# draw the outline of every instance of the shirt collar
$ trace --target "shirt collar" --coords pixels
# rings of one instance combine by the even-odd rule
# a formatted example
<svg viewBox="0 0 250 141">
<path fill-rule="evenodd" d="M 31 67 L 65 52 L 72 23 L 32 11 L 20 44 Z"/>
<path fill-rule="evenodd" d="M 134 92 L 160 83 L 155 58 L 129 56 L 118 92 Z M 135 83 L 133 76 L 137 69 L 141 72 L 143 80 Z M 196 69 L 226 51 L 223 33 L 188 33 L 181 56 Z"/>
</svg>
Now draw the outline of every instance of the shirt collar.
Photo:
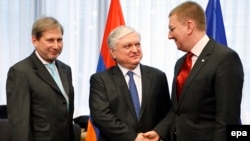
<svg viewBox="0 0 250 141">
<path fill-rule="evenodd" d="M 205 47 L 209 40 L 209 37 L 205 34 L 195 45 L 192 49 L 191 51 L 194 55 L 198 57 L 201 53 L 202 51 Z"/>
<path fill-rule="evenodd" d="M 37 51 L 36 49 L 35 53 L 40 61 L 45 65 L 47 64 L 51 64 L 50 63 L 46 61 L 41 57 Z M 51 62 L 55 64 L 55 61 Z"/>
<path fill-rule="evenodd" d="M 138 64 L 136 68 L 133 70 L 131 70 L 135 75 L 139 77 L 141 77 L 141 75 L 140 64 Z M 122 67 L 119 63 L 118 66 L 121 70 L 124 76 L 126 76 L 128 71 L 131 71 L 129 70 L 128 69 L 123 67 Z"/>
</svg>

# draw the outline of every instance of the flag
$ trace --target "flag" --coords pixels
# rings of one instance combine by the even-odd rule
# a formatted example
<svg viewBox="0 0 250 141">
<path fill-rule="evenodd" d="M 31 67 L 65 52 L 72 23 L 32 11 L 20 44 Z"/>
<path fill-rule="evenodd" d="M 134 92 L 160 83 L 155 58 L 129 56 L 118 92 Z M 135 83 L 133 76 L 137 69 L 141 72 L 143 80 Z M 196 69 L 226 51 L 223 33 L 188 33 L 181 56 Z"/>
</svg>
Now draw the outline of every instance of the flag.
<svg viewBox="0 0 250 141">
<path fill-rule="evenodd" d="M 122 11 L 119 0 L 111 0 L 110 6 L 106 23 L 106 25 L 103 37 L 101 49 L 98 62 L 97 68 L 97 72 L 99 72 L 104 70 L 116 64 L 115 63 L 109 52 L 107 40 L 108 40 L 108 36 L 111 31 L 115 28 L 122 25 L 125 25 L 125 21 L 124 20 Z M 86 141 L 97 141 L 98 139 L 99 132 L 98 128 L 96 128 L 92 122 L 91 118 L 91 114 L 88 122 L 87 132 Z"/>
<path fill-rule="evenodd" d="M 218 42 L 227 46 L 227 42 L 226 37 L 224 25 L 222 13 L 220 4 L 220 0 L 209 0 L 205 13 L 206 13 L 206 19 L 207 27 L 207 31 L 206 31 L 208 36 L 212 37 Z"/>
<path fill-rule="evenodd" d="M 86 141 L 98 141 L 99 130 L 94 126 L 92 122 L 91 117 L 90 117 L 88 121 L 87 128 L 87 130 Z"/>
<path fill-rule="evenodd" d="M 106 26 L 103 37 L 101 49 L 99 59 L 98 61 L 97 72 L 104 70 L 107 68 L 111 67 L 112 66 L 116 64 L 109 53 L 108 45 L 107 41 L 109 33 L 115 28 L 122 25 L 126 25 L 125 24 L 122 11 L 119 0 L 111 0 L 111 2 L 107 19 L 106 24 Z"/>
</svg>

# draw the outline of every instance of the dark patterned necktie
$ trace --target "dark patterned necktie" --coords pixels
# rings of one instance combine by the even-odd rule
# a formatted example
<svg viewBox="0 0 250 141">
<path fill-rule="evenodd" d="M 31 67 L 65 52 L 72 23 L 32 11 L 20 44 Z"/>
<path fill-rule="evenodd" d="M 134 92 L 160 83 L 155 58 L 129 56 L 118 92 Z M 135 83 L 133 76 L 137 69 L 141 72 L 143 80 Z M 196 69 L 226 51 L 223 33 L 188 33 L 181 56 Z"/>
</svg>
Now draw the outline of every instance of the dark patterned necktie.
<svg viewBox="0 0 250 141">
<path fill-rule="evenodd" d="M 177 90 L 176 88 L 177 96 L 177 101 L 179 101 L 182 91 L 184 84 L 192 67 L 192 61 L 191 59 L 193 55 L 192 52 L 188 52 L 186 57 L 185 60 L 182 65 L 179 73 L 176 80 L 176 86 Z"/>
</svg>

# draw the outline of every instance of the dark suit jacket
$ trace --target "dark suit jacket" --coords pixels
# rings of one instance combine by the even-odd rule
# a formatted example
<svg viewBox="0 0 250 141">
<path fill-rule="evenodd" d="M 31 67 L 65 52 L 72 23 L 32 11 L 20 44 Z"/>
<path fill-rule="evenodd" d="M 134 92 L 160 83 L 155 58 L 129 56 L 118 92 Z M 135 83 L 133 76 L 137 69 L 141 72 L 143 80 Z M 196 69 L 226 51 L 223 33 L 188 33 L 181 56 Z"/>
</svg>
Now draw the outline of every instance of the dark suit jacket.
<svg viewBox="0 0 250 141">
<path fill-rule="evenodd" d="M 13 141 L 48 141 L 52 140 L 57 141 L 73 141 L 72 137 L 73 132 L 72 127 L 72 120 L 74 108 L 74 104 L 73 102 L 74 96 L 74 92 L 72 84 L 72 80 L 71 71 L 70 67 L 56 59 L 56 65 L 58 69 L 65 90 L 69 97 L 69 111 L 67 110 L 66 101 L 61 92 L 59 88 L 42 62 L 38 58 L 34 51 L 30 56 L 16 64 L 9 69 L 6 88 L 7 94 L 7 102 L 8 116 L 11 128 Z"/>
<path fill-rule="evenodd" d="M 191 71 L 184 85 L 183 91 L 179 102 L 177 102 L 176 93 L 176 78 L 184 60 L 185 56 L 179 59 L 176 64 L 175 69 L 172 91 L 172 96 L 173 108 L 169 114 L 155 130 L 163 136 L 166 136 L 168 130 L 172 134 L 176 133 L 177 141 L 226 141 L 226 125 L 231 124 L 241 124 L 240 115 L 240 109 L 242 94 L 243 80 L 244 76 L 243 71 L 242 64 L 239 57 L 236 52 L 229 48 L 216 43 L 213 39 L 210 39 L 198 58 Z"/>
<path fill-rule="evenodd" d="M 152 130 L 156 125 L 168 112 L 172 105 L 170 100 L 168 84 L 167 79 L 165 73 L 153 68 L 147 66 L 141 65 L 142 87 L 142 102 L 141 106 L 140 117 L 138 121 L 136 115 L 133 105 L 132 101 L 126 81 L 121 71 L 117 65 L 103 72 L 92 75 L 90 81 L 90 96 L 89 100 L 90 110 L 93 122 L 100 131 L 100 136 L 99 141 L 134 141 L 134 140 L 139 132 L 144 132 Z"/>
</svg>

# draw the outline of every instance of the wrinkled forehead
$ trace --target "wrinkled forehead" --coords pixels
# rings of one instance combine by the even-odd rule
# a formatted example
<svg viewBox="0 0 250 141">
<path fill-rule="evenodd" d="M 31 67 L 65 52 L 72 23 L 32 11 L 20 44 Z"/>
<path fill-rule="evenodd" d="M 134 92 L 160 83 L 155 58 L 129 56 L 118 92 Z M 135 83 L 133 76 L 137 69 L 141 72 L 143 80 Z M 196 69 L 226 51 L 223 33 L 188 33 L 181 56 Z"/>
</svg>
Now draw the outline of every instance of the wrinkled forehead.
<svg viewBox="0 0 250 141">
<path fill-rule="evenodd" d="M 136 32 L 133 32 L 129 33 L 125 35 L 118 39 L 118 42 L 128 42 L 126 43 L 133 42 L 139 42 L 140 41 L 140 37 L 139 34 L 136 33 Z"/>
</svg>

